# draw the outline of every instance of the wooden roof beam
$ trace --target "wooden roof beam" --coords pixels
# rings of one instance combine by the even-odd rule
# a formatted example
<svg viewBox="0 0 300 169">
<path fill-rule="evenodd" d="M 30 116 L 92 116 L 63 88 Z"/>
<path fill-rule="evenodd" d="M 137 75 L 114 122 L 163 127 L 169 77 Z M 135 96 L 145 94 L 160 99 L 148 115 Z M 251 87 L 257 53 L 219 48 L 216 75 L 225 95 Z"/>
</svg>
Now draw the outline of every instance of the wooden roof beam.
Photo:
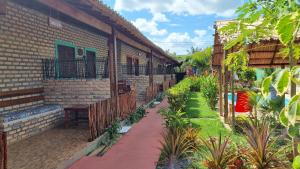
<svg viewBox="0 0 300 169">
<path fill-rule="evenodd" d="M 36 0 L 39 2 L 45 5 L 69 16 L 81 22 L 97 29 L 106 33 L 110 34 L 112 33 L 112 29 L 110 25 L 107 24 L 92 16 L 88 15 L 88 14 L 73 7 L 67 3 L 62 0 Z"/>
</svg>

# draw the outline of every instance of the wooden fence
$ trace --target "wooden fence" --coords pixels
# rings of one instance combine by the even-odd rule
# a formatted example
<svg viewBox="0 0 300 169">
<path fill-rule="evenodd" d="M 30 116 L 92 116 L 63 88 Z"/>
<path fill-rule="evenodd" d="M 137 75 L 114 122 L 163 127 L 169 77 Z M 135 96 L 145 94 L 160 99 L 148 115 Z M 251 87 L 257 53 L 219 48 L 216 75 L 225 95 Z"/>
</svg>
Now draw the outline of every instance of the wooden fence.
<svg viewBox="0 0 300 169">
<path fill-rule="evenodd" d="M 5 132 L 0 132 L 0 169 L 7 169 L 7 136 Z"/>
<path fill-rule="evenodd" d="M 112 125 L 112 123 L 119 119 L 119 120 L 123 120 L 136 110 L 136 92 L 134 89 L 133 91 L 117 96 L 119 101 L 119 104 L 117 104 L 116 100 L 118 100 L 114 97 L 92 104 L 89 107 L 89 125 L 91 140 L 93 140 L 100 136 L 104 133 L 106 129 Z M 117 106 L 119 106 L 119 113 L 117 113 Z"/>
</svg>

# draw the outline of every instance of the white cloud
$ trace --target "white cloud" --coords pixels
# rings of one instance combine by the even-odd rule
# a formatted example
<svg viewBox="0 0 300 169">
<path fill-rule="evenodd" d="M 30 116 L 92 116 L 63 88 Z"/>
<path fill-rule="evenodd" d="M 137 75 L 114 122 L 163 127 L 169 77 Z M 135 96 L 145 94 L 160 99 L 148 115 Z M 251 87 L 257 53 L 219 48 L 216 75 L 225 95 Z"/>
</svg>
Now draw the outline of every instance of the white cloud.
<svg viewBox="0 0 300 169">
<path fill-rule="evenodd" d="M 164 50 L 168 50 L 168 48 L 171 52 L 175 52 L 178 54 L 183 54 L 187 53 L 187 49 L 188 51 L 192 46 L 195 47 L 204 48 L 212 44 L 206 39 L 209 39 L 208 34 L 206 30 L 194 30 L 194 36 L 191 36 L 189 33 L 185 32 L 184 33 L 176 32 L 171 33 L 165 38 L 159 39 L 154 39 L 154 41 L 157 45 L 161 46 Z"/>
<path fill-rule="evenodd" d="M 128 11 L 132 11 L 149 10 L 152 14 L 159 13 L 163 13 L 168 12 L 180 15 L 209 15 L 214 14 L 218 16 L 229 17 L 233 16 L 235 8 L 242 4 L 242 0 L 150 0 L 152 1 L 146 0 L 116 0 L 115 5 L 115 9 L 119 11 L 125 10 Z"/>
<path fill-rule="evenodd" d="M 153 13 L 153 17 L 152 20 L 158 22 L 169 22 L 169 20 L 166 16 L 165 14 L 159 13 L 155 13 L 154 15 Z"/>
<path fill-rule="evenodd" d="M 152 20 L 148 20 L 144 18 L 138 18 L 134 21 L 131 22 L 139 29 L 139 30 L 143 32 L 148 33 L 153 36 L 162 36 L 167 34 L 169 32 L 165 29 L 159 29 L 158 26 L 157 22 L 153 19 Z"/>
</svg>

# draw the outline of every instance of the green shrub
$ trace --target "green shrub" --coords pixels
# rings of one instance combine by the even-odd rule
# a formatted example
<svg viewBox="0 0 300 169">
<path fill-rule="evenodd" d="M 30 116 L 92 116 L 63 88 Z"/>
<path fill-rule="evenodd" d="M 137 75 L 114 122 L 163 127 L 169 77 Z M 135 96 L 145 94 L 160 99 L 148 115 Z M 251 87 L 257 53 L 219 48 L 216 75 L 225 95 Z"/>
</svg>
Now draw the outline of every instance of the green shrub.
<svg viewBox="0 0 300 169">
<path fill-rule="evenodd" d="M 200 92 L 201 88 L 201 79 L 202 81 L 201 77 L 195 76 L 194 77 L 190 77 L 190 81 L 191 83 L 190 87 L 190 91 L 195 92 Z"/>
<path fill-rule="evenodd" d="M 188 124 L 185 119 L 186 118 L 183 118 L 185 114 L 185 113 L 177 111 L 178 112 L 175 112 L 169 109 L 162 109 L 160 112 L 162 116 L 163 117 L 165 122 L 165 126 L 168 128 L 175 128 L 177 127 L 184 128 L 188 126 Z"/>
<path fill-rule="evenodd" d="M 118 134 L 119 134 L 119 130 L 121 129 L 121 124 L 119 120 L 118 120 L 113 123 L 112 124 L 107 130 L 109 137 L 110 140 L 115 140 L 113 139 L 117 138 Z"/>
<path fill-rule="evenodd" d="M 144 108 L 143 107 L 139 107 L 136 111 L 136 112 L 130 115 L 128 119 L 131 125 L 132 124 L 138 122 L 139 120 L 145 116 L 146 112 Z"/>
<path fill-rule="evenodd" d="M 207 75 L 209 76 L 204 76 L 200 77 L 200 83 L 201 89 L 200 87 L 201 92 L 206 99 L 211 108 L 211 109 L 215 110 L 215 107 L 218 101 L 218 82 L 217 78 L 211 75 Z"/>
<path fill-rule="evenodd" d="M 166 93 L 168 97 L 168 101 L 170 105 L 170 108 L 175 112 L 184 110 L 184 108 L 188 99 L 189 95 L 190 95 L 190 91 L 191 79 L 187 78 L 186 78 L 168 90 Z"/>
</svg>

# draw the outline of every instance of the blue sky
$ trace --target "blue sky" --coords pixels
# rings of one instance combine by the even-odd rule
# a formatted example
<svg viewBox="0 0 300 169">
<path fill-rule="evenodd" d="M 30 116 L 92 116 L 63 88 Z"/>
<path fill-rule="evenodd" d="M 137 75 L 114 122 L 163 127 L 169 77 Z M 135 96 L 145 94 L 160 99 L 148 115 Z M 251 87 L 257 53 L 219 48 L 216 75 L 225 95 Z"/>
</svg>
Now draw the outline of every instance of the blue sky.
<svg viewBox="0 0 300 169">
<path fill-rule="evenodd" d="M 230 19 L 234 18 L 234 12 L 236 8 L 242 4 L 243 0 L 103 0 L 104 3 L 117 11 L 128 20 L 132 22 L 136 27 L 152 41 L 165 50 L 169 49 L 171 52 L 175 52 L 178 54 L 186 54 L 189 49 L 193 46 L 195 47 L 204 48 L 213 44 L 213 36 L 214 32 L 213 27 L 215 21 L 218 20 Z"/>
</svg>

